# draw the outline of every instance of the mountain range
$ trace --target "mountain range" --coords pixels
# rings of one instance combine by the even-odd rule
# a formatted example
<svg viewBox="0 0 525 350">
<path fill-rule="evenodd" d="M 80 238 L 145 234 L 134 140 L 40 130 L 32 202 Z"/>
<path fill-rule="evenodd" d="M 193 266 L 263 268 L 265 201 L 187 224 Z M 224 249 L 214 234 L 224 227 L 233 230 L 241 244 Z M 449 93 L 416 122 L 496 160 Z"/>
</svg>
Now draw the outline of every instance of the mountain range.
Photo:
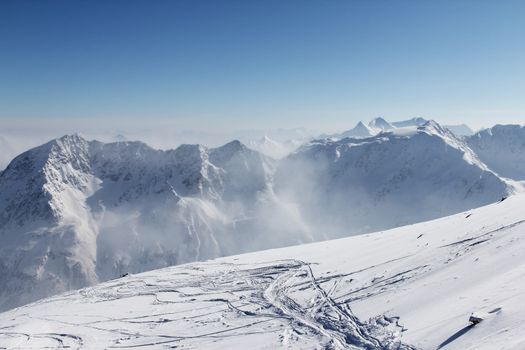
<svg viewBox="0 0 525 350">
<path fill-rule="evenodd" d="M 427 123 L 429 121 L 421 117 L 416 117 L 406 120 L 393 122 L 391 123 L 381 117 L 377 117 L 366 124 L 361 121 L 359 121 L 355 127 L 338 134 L 333 134 L 329 135 L 323 134 L 320 138 L 342 139 L 348 137 L 370 137 L 386 131 L 391 131 L 398 128 L 413 127 L 421 126 Z M 457 137 L 471 136 L 475 133 L 467 124 L 460 124 L 458 125 L 443 125 L 443 127 L 454 133 Z"/>
<path fill-rule="evenodd" d="M 308 142 L 284 158 L 276 160 L 235 141 L 216 148 L 209 148 L 199 145 L 183 145 L 173 150 L 156 150 L 143 143 L 126 141 L 109 143 L 87 140 L 78 135 L 68 135 L 27 151 L 15 158 L 0 175 L 0 309 L 7 309 L 58 293 L 91 285 L 123 275 L 244 252 L 291 245 L 381 230 L 440 217 L 498 201 L 521 190 L 522 126 L 507 126 L 503 137 L 498 126 L 467 137 L 461 137 L 432 121 L 413 120 L 394 124 L 381 119 L 364 128 L 377 130 L 370 136 L 319 139 Z M 504 152 L 510 150 L 505 157 L 498 157 L 498 147 Z"/>
</svg>

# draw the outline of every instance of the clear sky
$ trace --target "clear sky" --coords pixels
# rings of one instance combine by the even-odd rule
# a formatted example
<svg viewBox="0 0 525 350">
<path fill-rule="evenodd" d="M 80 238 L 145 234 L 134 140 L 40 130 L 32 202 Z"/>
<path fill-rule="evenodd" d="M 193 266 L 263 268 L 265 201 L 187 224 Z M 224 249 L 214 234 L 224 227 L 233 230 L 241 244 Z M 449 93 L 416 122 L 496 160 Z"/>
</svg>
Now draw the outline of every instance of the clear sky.
<svg viewBox="0 0 525 350">
<path fill-rule="evenodd" d="M 499 122 L 525 123 L 525 1 L 455 0 L 451 1 L 399 0 L 331 0 L 327 1 L 247 0 L 91 1 L 1 0 L 0 5 L 0 120 L 29 120 L 45 122 L 50 119 L 91 120 L 97 123 L 131 118 L 137 122 L 152 122 L 158 119 L 166 119 L 188 127 L 217 128 L 280 127 L 343 128 L 380 115 L 392 120 L 420 116 L 447 122 L 464 121 L 474 126 L 489 125 Z"/>
</svg>

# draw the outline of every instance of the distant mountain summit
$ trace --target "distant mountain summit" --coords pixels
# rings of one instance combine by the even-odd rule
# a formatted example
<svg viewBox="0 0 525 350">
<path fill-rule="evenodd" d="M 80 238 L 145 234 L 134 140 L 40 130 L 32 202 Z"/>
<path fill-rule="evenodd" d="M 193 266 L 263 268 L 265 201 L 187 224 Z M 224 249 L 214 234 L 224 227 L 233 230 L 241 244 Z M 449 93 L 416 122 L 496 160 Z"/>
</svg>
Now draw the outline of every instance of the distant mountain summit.
<svg viewBox="0 0 525 350">
<path fill-rule="evenodd" d="M 366 125 L 361 121 L 357 123 L 355 127 L 342 133 L 338 134 L 328 135 L 327 138 L 339 139 L 348 138 L 358 138 L 369 137 L 375 135 L 377 132 L 377 130 L 373 129 L 369 126 Z"/>
<path fill-rule="evenodd" d="M 394 129 L 395 127 L 391 124 L 381 117 L 378 117 L 370 121 L 369 125 L 368 125 L 371 129 L 379 131 L 388 131 Z"/>
<path fill-rule="evenodd" d="M 422 126 L 426 124 L 429 121 L 420 117 L 415 117 L 407 120 L 397 121 L 391 123 L 381 117 L 379 117 L 372 120 L 366 126 L 363 122 L 359 122 L 354 128 L 339 134 L 326 135 L 322 135 L 318 138 L 342 139 L 346 137 L 368 137 L 376 135 L 382 132 L 386 132 L 403 128 L 412 128 Z M 470 127 L 465 124 L 461 124 L 459 125 L 445 125 L 444 127 L 453 132 L 457 136 L 470 136 L 474 133 Z"/>
<path fill-rule="evenodd" d="M 383 117 L 379 117 L 372 120 L 366 126 L 362 121 L 358 122 L 356 126 L 351 129 L 338 134 L 327 135 L 323 135 L 319 138 L 341 139 L 348 138 L 364 138 L 374 136 L 382 132 L 386 132 L 391 131 L 398 128 L 413 127 L 420 126 L 428 122 L 422 118 L 414 118 L 409 120 L 391 123 L 387 121 Z"/>
</svg>

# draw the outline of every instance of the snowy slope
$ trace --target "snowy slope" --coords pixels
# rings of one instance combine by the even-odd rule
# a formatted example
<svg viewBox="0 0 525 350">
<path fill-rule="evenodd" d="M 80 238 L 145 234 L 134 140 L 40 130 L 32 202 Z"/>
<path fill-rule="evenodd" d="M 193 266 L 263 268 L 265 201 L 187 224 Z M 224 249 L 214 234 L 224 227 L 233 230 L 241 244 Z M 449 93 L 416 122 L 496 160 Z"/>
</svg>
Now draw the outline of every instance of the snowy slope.
<svg viewBox="0 0 525 350">
<path fill-rule="evenodd" d="M 360 233 L 389 228 L 440 217 L 490 203 L 515 191 L 513 185 L 499 177 L 487 168 L 466 145 L 463 141 L 446 129 L 431 121 L 422 126 L 398 128 L 390 132 L 384 132 L 370 138 L 348 138 L 337 141 L 325 140 L 314 141 L 304 146 L 281 162 L 275 177 L 277 193 L 298 203 L 303 215 L 316 230 L 325 232 L 328 239 L 352 233 Z"/>
<path fill-rule="evenodd" d="M 485 349 L 518 350 L 525 348 L 525 305 L 522 300 L 525 293 L 525 260 L 522 253 L 525 248 L 525 196 L 517 195 L 498 203 L 437 220 L 381 232 L 319 243 L 259 252 L 200 263 L 195 263 L 124 277 L 96 286 L 46 299 L 0 314 L 0 348 L 129 348 L 270 349 L 281 348 L 412 349 L 481 350 Z M 482 322 L 474 326 L 467 321 L 472 313 L 482 316 Z"/>
<path fill-rule="evenodd" d="M 517 180 L 525 180 L 525 127 L 520 125 L 497 125 L 491 128 L 483 130 L 467 138 L 468 145 L 476 152 L 480 159 L 501 176 Z"/>
</svg>

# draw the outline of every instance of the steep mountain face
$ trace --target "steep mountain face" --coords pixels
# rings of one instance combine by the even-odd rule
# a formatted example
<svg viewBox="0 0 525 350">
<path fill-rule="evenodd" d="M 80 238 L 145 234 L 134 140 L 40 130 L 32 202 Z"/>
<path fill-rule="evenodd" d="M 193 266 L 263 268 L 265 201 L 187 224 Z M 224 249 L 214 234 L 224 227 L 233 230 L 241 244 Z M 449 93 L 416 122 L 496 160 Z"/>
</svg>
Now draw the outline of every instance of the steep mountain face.
<svg viewBox="0 0 525 350">
<path fill-rule="evenodd" d="M 0 176 L 0 238 L 2 242 L 0 249 L 0 309 L 21 304 L 53 293 L 85 286 L 98 282 L 95 273 L 96 231 L 91 217 L 84 204 L 84 199 L 96 188 L 96 181 L 91 171 L 88 153 L 88 142 L 77 137 L 69 137 L 50 142 L 38 148 L 29 151 L 15 158 Z"/>
<path fill-rule="evenodd" d="M 491 128 L 483 130 L 467 138 L 468 145 L 474 150 L 481 160 L 497 173 L 501 176 L 517 180 L 525 180 L 525 127 L 518 125 L 497 125 Z"/>
<path fill-rule="evenodd" d="M 493 202 L 514 191 L 513 187 L 488 169 L 465 144 L 452 133 L 432 121 L 420 127 L 406 127 L 367 138 L 347 138 L 339 141 L 319 140 L 304 146 L 281 163 L 276 174 L 276 190 L 282 196 L 298 202 L 305 218 L 320 231 L 324 230 L 329 238 L 351 233 L 357 233 L 383 229 L 435 218 Z"/>
<path fill-rule="evenodd" d="M 184 145 L 169 151 L 155 150 L 140 142 L 123 142 L 106 144 L 95 141 L 89 142 L 74 134 L 58 139 L 19 155 L 0 176 L 0 306 L 0 310 L 55 293 L 88 285 L 129 272 L 135 272 L 283 244 L 296 244 L 312 240 L 300 225 L 286 223 L 293 219 L 284 218 L 281 229 L 273 227 L 270 233 L 263 215 L 276 215 L 278 208 L 271 186 L 275 162 L 235 141 L 212 150 L 198 145 Z"/>
</svg>

